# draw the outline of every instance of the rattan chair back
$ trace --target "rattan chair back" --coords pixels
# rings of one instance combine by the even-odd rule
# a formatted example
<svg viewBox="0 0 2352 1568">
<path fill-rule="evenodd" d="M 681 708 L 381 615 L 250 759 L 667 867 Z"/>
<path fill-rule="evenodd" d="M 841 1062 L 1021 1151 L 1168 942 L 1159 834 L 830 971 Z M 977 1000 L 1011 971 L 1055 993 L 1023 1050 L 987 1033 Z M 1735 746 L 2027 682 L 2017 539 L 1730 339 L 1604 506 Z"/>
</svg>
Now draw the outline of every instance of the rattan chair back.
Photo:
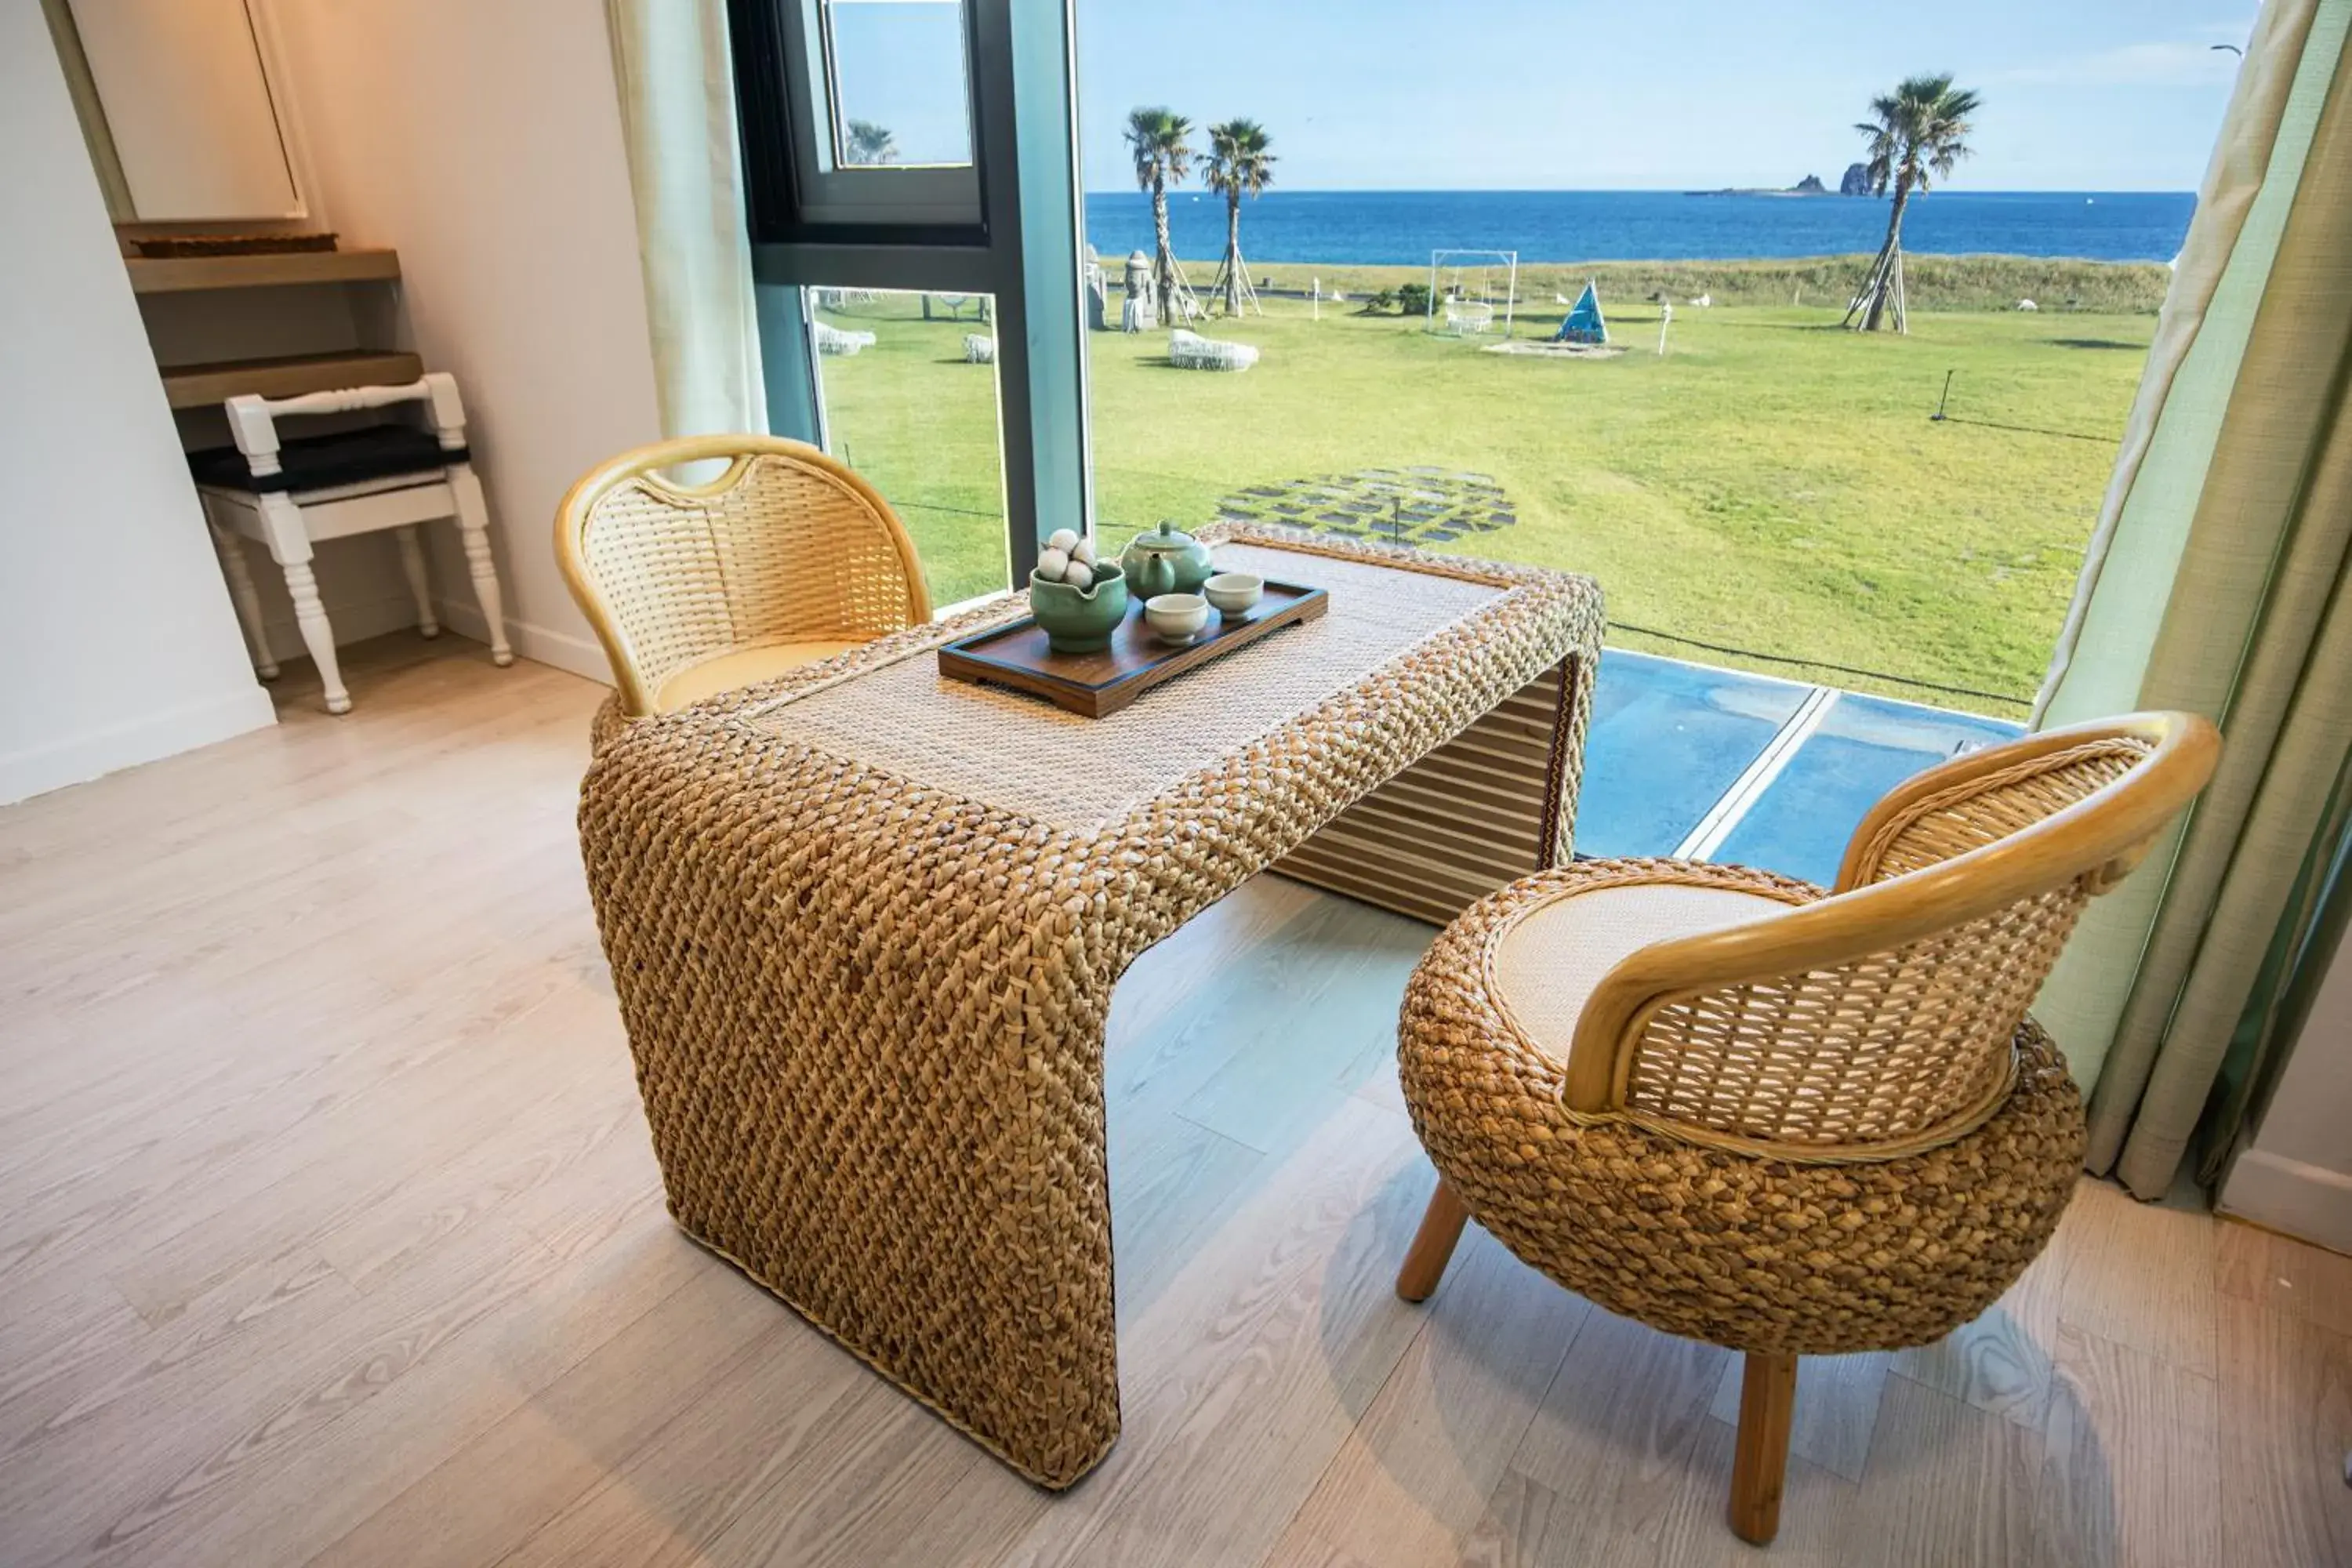
<svg viewBox="0 0 2352 1568">
<path fill-rule="evenodd" d="M 1573 1118 L 1633 1121 L 1697 1143 L 1788 1159 L 1832 1163 L 1897 1158 L 1964 1137 L 1999 1109 L 2015 1080 L 2014 1035 L 2089 899 L 2116 884 L 2210 777 L 2220 744 L 2211 723 L 2192 715 L 2157 712 L 2046 732 L 1954 760 L 1909 780 L 1876 805 L 1853 835 L 1833 892 L 1737 925 L 1651 944 L 1615 965 L 1596 987 L 1578 1018 L 1563 1098 Z"/>
<path fill-rule="evenodd" d="M 888 503 L 856 473 L 813 447 L 780 437 L 730 435 L 665 440 L 622 454 L 585 475 L 562 500 L 556 520 L 556 552 L 568 584 L 607 655 L 625 713 L 635 718 L 656 711 L 656 696 L 670 675 L 732 650 L 805 641 L 865 641 L 929 619 L 930 608 L 912 540 Z M 662 470 L 714 458 L 729 465 L 717 478 L 698 485 L 672 482 Z"/>
</svg>

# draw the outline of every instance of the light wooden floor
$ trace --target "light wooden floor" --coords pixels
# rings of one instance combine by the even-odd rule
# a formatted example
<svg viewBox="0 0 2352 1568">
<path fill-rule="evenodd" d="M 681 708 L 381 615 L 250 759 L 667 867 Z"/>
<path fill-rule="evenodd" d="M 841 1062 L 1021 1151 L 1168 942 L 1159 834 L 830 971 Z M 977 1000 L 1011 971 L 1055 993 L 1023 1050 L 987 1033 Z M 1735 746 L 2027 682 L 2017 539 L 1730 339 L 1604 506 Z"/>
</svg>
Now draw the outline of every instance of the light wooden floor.
<svg viewBox="0 0 2352 1568">
<path fill-rule="evenodd" d="M 1141 962 L 1118 995 L 1110 1064 L 1126 1436 L 1103 1469 L 1064 1498 L 1030 1489 L 667 1224 L 575 855 L 571 811 L 598 688 L 527 663 L 499 672 L 470 645 L 396 639 L 352 651 L 351 718 L 314 714 L 290 676 L 280 729 L 0 811 L 0 1563 L 219 1563 L 1378 1564 L 2319 1564 L 2352 1562 L 2352 1498 L 2338 1472 L 2352 1430 L 2352 1261 L 2085 1184 L 2053 1249 L 1989 1317 L 1933 1351 L 1806 1363 L 1782 1538 L 1764 1559 L 1727 1532 L 1734 1358 L 1609 1317 L 1526 1270 L 1475 1230 L 1427 1309 L 1400 1303 L 1390 1280 L 1432 1181 L 1402 1112 L 1389 1056 L 1393 1007 L 1425 929 L 1265 878 Z"/>
</svg>

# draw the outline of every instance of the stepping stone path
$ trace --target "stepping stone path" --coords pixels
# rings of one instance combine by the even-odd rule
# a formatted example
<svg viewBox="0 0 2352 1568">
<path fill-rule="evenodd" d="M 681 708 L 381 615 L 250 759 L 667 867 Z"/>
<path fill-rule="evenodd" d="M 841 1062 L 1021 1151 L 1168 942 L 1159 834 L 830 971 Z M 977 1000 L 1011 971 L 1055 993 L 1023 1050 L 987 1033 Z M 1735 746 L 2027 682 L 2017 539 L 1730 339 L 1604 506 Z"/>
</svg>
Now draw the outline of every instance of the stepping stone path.
<svg viewBox="0 0 2352 1568">
<path fill-rule="evenodd" d="M 1514 505 L 1490 475 L 1417 466 L 1410 468 L 1372 468 L 1246 487 L 1218 502 L 1219 519 L 1275 523 L 1348 537 L 1418 545 L 1443 546 L 1468 535 L 1511 526 L 1517 520 Z"/>
</svg>

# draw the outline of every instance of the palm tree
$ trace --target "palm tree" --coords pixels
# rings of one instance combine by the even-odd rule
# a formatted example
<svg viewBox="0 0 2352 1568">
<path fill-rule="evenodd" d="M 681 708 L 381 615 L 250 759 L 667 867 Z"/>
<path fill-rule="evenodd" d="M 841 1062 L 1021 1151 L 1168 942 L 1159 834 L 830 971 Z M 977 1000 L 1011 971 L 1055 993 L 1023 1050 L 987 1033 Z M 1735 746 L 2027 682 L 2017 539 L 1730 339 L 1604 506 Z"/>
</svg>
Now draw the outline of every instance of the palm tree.
<svg viewBox="0 0 2352 1568">
<path fill-rule="evenodd" d="M 1190 173 L 1192 150 L 1188 141 L 1192 130 L 1191 121 L 1164 107 L 1143 107 L 1130 111 L 1125 135 L 1132 153 L 1139 186 L 1150 192 L 1156 240 L 1153 281 L 1161 311 L 1171 311 L 1175 304 L 1176 263 L 1172 255 L 1166 194 L 1169 184 L 1181 184 Z"/>
<path fill-rule="evenodd" d="M 1203 183 L 1226 197 L 1228 222 L 1227 242 L 1216 287 L 1223 291 L 1226 316 L 1239 315 L 1245 293 L 1255 301 L 1249 288 L 1238 244 L 1239 212 L 1243 196 L 1257 197 L 1272 182 L 1276 156 L 1269 152 L 1270 138 L 1258 121 L 1238 118 L 1209 127 L 1210 153 Z"/>
<path fill-rule="evenodd" d="M 1870 119 L 1854 127 L 1869 142 L 1865 176 L 1872 195 L 1884 196 L 1892 184 L 1894 195 L 1886 237 L 1872 269 L 1849 308 L 1845 324 L 1853 326 L 1856 314 L 1863 314 L 1861 331 L 1878 331 L 1891 297 L 1897 331 L 1905 331 L 1901 275 L 1900 232 L 1909 196 L 1930 189 L 1930 176 L 1944 179 L 1970 151 L 1965 141 L 1980 100 L 1976 91 L 1956 89 L 1949 74 L 1907 78 L 1893 94 L 1873 100 Z"/>
<path fill-rule="evenodd" d="M 888 164 L 899 155 L 893 132 L 886 127 L 869 121 L 852 119 L 847 122 L 848 144 L 848 162 L 861 165 Z"/>
</svg>

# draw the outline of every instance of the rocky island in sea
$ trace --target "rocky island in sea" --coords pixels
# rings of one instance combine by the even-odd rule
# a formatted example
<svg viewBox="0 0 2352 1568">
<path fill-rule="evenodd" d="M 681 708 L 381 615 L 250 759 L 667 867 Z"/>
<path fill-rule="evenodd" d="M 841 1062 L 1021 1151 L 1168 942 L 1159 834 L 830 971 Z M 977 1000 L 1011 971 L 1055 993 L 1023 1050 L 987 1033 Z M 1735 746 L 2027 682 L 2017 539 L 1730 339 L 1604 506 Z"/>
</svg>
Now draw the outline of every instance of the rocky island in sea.
<svg viewBox="0 0 2352 1568">
<path fill-rule="evenodd" d="M 1866 172 L 1863 164 L 1854 164 L 1848 169 L 1837 193 L 1832 193 L 1817 174 L 1809 174 L 1793 186 L 1783 188 L 1727 188 L 1710 191 L 1687 191 L 1684 195 L 1700 196 L 1823 196 L 1832 195 L 1866 195 Z"/>
</svg>

